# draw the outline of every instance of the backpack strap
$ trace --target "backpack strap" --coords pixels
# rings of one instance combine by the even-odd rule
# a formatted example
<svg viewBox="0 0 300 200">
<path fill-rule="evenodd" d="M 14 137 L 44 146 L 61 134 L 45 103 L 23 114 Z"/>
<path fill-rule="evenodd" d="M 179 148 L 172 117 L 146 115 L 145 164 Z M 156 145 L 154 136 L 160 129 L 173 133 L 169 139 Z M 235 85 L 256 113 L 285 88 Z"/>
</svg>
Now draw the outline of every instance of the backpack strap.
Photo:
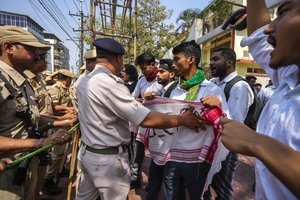
<svg viewBox="0 0 300 200">
<path fill-rule="evenodd" d="M 235 83 L 239 82 L 240 81 L 246 81 L 245 79 L 240 76 L 237 76 L 235 77 L 230 81 L 227 83 L 224 89 L 225 97 L 226 95 L 226 98 L 227 102 L 230 96 L 230 93 L 231 89 Z"/>
<path fill-rule="evenodd" d="M 165 97 L 169 98 L 172 91 L 174 90 L 178 83 L 176 82 L 175 82 L 172 84 L 171 85 L 164 94 L 164 98 Z"/>
</svg>

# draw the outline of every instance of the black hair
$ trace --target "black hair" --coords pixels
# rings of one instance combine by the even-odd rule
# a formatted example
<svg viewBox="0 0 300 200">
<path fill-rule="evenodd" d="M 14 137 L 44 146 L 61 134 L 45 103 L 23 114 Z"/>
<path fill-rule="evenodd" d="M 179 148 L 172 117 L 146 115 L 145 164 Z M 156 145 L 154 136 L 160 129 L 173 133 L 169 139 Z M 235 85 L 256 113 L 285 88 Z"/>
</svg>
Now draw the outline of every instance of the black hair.
<svg viewBox="0 0 300 200">
<path fill-rule="evenodd" d="M 171 59 L 161 59 L 159 62 L 160 66 L 161 65 L 167 64 L 168 66 L 172 66 L 173 62 L 173 60 Z"/>
<path fill-rule="evenodd" d="M 142 64 L 150 65 L 151 63 L 155 63 L 155 59 L 154 55 L 149 52 L 146 52 L 138 56 L 137 57 L 135 61 L 135 64 L 138 65 L 144 65 Z"/>
<path fill-rule="evenodd" d="M 67 78 L 71 78 L 62 74 L 58 73 L 57 76 L 58 80 L 66 80 Z"/>
<path fill-rule="evenodd" d="M 118 56 L 116 53 L 100 48 L 96 48 L 96 50 L 97 58 L 101 58 L 110 59 L 113 57 Z"/>
<path fill-rule="evenodd" d="M 247 77 L 246 75 L 246 80 L 248 81 L 252 79 L 257 80 L 257 78 L 256 77 L 252 75 L 248 75 Z"/>
<path fill-rule="evenodd" d="M 259 86 L 262 87 L 262 84 L 259 83 L 255 83 L 255 86 Z"/>
<path fill-rule="evenodd" d="M 200 62 L 201 58 L 201 50 L 199 45 L 193 40 L 189 42 L 185 42 L 178 45 L 174 48 L 172 52 L 174 55 L 179 53 L 183 53 L 186 56 L 191 56 L 195 57 L 195 62 L 197 67 L 198 66 Z"/>
<path fill-rule="evenodd" d="M 222 56 L 225 56 L 228 60 L 232 60 L 233 62 L 233 66 L 235 69 L 236 63 L 236 55 L 235 51 L 231 48 L 225 47 L 219 47 L 221 48 L 217 48 L 213 50 L 213 54 L 215 52 L 221 52 Z"/>
<path fill-rule="evenodd" d="M 130 82 L 131 81 L 137 81 L 138 79 L 138 73 L 135 67 L 136 66 L 134 66 L 130 64 L 126 64 L 125 63 L 124 68 L 125 73 L 129 75 Z"/>
</svg>

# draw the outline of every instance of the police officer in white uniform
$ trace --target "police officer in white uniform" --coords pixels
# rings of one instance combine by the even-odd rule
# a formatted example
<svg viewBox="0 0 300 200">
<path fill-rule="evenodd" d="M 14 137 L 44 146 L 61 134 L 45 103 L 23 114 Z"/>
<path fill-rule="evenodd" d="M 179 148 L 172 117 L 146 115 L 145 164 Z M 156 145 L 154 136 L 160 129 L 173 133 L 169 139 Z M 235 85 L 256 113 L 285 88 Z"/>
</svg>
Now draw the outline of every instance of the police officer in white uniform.
<svg viewBox="0 0 300 200">
<path fill-rule="evenodd" d="M 76 199 L 95 199 L 100 195 L 101 200 L 122 200 L 126 199 L 129 192 L 130 184 L 130 174 L 128 156 L 125 145 L 130 141 L 129 121 L 136 126 L 159 128 L 169 128 L 179 126 L 183 126 L 191 128 L 197 131 L 201 120 L 194 115 L 192 108 L 182 115 L 169 115 L 153 112 L 144 107 L 132 97 L 128 89 L 124 84 L 121 78 L 117 76 L 121 71 L 123 67 L 123 62 L 122 57 L 125 53 L 123 46 L 118 42 L 110 38 L 101 38 L 94 41 L 97 51 L 97 64 L 95 68 L 77 88 L 79 117 L 81 125 L 82 140 L 84 144 L 81 146 L 78 157 L 82 170 L 82 179 Z"/>
</svg>

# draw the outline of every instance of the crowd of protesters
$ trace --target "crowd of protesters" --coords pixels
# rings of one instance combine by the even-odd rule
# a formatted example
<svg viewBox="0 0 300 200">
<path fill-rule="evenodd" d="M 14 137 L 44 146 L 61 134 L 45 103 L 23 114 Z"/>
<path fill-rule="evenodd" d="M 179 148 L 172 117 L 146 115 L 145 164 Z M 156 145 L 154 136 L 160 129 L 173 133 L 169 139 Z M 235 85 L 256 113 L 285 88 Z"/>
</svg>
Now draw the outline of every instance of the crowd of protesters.
<svg viewBox="0 0 300 200">
<path fill-rule="evenodd" d="M 16 199 L 37 200 L 42 198 L 41 193 L 54 197 L 63 191 L 58 185 L 60 176 L 69 176 L 69 171 L 65 168 L 66 156 L 70 152 L 69 144 L 73 142 L 72 127 L 80 126 L 80 139 L 77 157 L 77 184 L 76 199 L 101 199 L 106 200 L 117 199 L 124 200 L 128 198 L 129 190 L 141 187 L 141 171 L 146 147 L 152 156 L 150 165 L 146 199 L 155 200 L 162 191 L 165 200 L 181 199 L 212 199 L 212 189 L 217 199 L 233 200 L 234 192 L 232 182 L 238 159 L 238 154 L 256 157 L 255 176 L 255 199 L 295 199 L 300 198 L 299 186 L 300 182 L 299 124 L 300 106 L 299 90 L 300 76 L 299 34 L 300 30 L 300 0 L 284 0 L 278 9 L 278 17 L 272 22 L 264 0 L 247 0 L 247 28 L 248 36 L 242 40 L 241 46 L 247 46 L 256 63 L 260 65 L 271 78 L 267 88 L 256 82 L 256 76 L 240 77 L 236 70 L 236 52 L 230 48 L 217 48 L 212 51 L 210 59 L 210 70 L 213 78 L 208 80 L 200 66 L 201 58 L 201 47 L 194 41 L 184 42 L 173 47 L 173 59 L 155 58 L 151 51 L 143 53 L 137 57 L 134 64 L 123 64 L 123 57 L 126 53 L 124 47 L 113 38 L 98 38 L 93 43 L 95 48 L 85 53 L 85 64 L 82 68 L 83 72 L 77 78 L 70 70 L 60 69 L 48 76 L 45 72 L 47 65 L 46 56 L 50 46 L 41 43 L 31 34 L 22 28 L 13 26 L 0 26 L 0 35 L 0 193 L 1 199 Z M 176 104 L 183 106 L 180 113 L 165 111 Z M 31 151 L 51 146 L 41 153 L 29 157 Z M 16 160 L 28 156 L 16 164 Z M 161 109 L 153 108 L 154 103 Z M 212 111 L 215 118 L 210 120 Z"/>
</svg>

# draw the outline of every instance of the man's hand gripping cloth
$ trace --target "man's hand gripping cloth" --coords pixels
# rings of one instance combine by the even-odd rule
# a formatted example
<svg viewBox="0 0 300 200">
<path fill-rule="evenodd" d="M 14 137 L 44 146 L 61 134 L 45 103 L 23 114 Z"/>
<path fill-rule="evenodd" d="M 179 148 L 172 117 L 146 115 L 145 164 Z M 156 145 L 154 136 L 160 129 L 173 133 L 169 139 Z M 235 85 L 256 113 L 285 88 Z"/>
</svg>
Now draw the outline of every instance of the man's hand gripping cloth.
<svg viewBox="0 0 300 200">
<path fill-rule="evenodd" d="M 160 97 L 158 97 L 152 100 L 145 101 L 144 106 L 148 107 L 150 110 L 168 114 L 181 114 L 189 108 L 194 106 L 196 115 L 199 115 L 211 125 L 208 124 L 205 131 L 200 129 L 198 133 L 190 129 L 183 127 L 182 126 L 168 129 L 139 128 L 136 139 L 144 143 L 150 152 L 154 162 L 159 165 L 163 165 L 168 161 L 172 161 L 190 163 L 206 162 L 212 165 L 206 181 L 206 185 L 204 191 L 211 182 L 213 175 L 221 169 L 221 162 L 226 158 L 228 151 L 221 142 L 221 125 L 219 121 L 220 117 L 225 116 L 220 107 L 212 108 L 205 107 L 201 102 L 195 102 L 183 101 Z"/>
</svg>

